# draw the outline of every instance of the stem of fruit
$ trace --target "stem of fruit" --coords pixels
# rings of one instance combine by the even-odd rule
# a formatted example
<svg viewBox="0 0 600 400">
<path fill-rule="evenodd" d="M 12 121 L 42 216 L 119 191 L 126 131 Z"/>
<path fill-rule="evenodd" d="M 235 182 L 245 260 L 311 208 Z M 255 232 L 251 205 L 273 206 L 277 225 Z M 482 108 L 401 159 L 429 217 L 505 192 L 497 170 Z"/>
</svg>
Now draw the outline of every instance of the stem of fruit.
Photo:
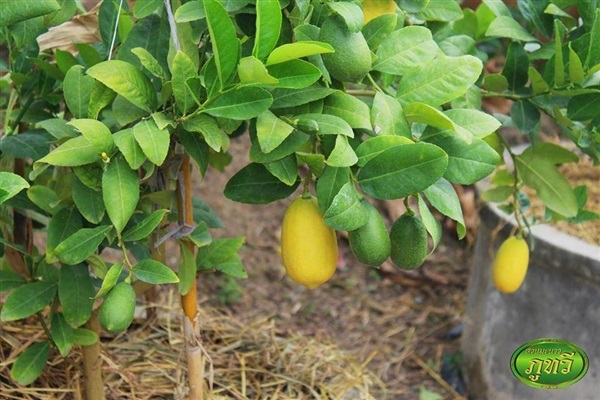
<svg viewBox="0 0 600 400">
<path fill-rule="evenodd" d="M 182 296 L 182 307 L 184 315 L 184 335 L 188 369 L 189 400 L 204 400 L 206 387 L 204 380 L 205 364 L 205 360 L 201 344 L 201 340 L 199 328 L 197 324 L 198 304 L 197 299 L 197 287 L 196 277 L 194 276 L 189 292 Z M 193 226 L 193 199 L 190 157 L 185 153 L 182 161 L 177 184 L 178 214 L 179 223 Z M 185 241 L 184 243 L 195 256 L 196 247 L 191 241 Z"/>
<path fill-rule="evenodd" d="M 85 399 L 88 400 L 105 400 L 104 385 L 102 375 L 102 362 L 99 336 L 100 336 L 101 327 L 98 318 L 97 310 L 92 313 L 90 318 L 86 324 L 86 328 L 95 332 L 98 336 L 98 340 L 93 344 L 89 346 L 82 346 L 82 350 Z"/>
<path fill-rule="evenodd" d="M 514 171 L 513 169 L 513 174 L 515 181 L 513 187 L 513 203 L 514 209 L 515 219 L 517 223 L 518 231 L 518 235 L 522 237 L 523 235 L 523 228 L 521 222 L 521 218 L 525 221 L 527 221 L 521 210 L 520 205 L 518 201 L 518 196 L 519 188 L 518 190 L 519 175 L 518 173 L 515 154 L 513 153 L 508 142 L 499 133 L 498 136 L 504 145 L 513 163 Z"/>
</svg>

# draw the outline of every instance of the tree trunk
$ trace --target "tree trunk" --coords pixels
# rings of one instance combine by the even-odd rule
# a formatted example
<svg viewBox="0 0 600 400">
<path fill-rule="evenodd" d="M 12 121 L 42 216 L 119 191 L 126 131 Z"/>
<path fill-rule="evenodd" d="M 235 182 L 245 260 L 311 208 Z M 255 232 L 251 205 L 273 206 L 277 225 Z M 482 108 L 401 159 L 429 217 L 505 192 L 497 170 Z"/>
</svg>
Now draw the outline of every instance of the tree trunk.
<svg viewBox="0 0 600 400">
<path fill-rule="evenodd" d="M 97 342 L 90 346 L 82 346 L 83 365 L 84 373 L 84 382 L 85 400 L 106 400 L 102 374 L 102 365 L 100 337 Z M 96 309 L 92 314 L 89 320 L 86 324 L 86 328 L 95 332 L 99 337 L 101 329 Z"/>
</svg>

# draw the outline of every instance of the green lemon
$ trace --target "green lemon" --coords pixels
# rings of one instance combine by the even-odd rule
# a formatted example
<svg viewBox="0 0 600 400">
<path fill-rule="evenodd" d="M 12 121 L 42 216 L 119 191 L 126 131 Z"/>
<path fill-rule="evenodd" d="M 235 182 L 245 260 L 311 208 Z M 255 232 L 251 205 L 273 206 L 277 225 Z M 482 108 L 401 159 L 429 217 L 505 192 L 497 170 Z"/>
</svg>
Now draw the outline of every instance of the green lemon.
<svg viewBox="0 0 600 400">
<path fill-rule="evenodd" d="M 110 290 L 100 308 L 99 313 L 99 317 L 100 323 L 105 330 L 112 333 L 119 333 L 127 329 L 133 321 L 136 302 L 136 295 L 132 286 L 122 281 Z"/>
<path fill-rule="evenodd" d="M 325 65 L 332 76 L 339 81 L 350 82 L 357 82 L 362 80 L 371 68 L 371 54 L 367 43 L 361 32 L 351 32 L 341 18 L 337 16 L 330 16 L 322 25 L 320 32 L 319 40 L 329 44 L 334 48 L 335 52 L 331 53 L 323 54 L 323 60 Z"/>
<path fill-rule="evenodd" d="M 422 265 L 427 256 L 427 233 L 422 221 L 417 215 L 411 212 L 407 212 L 395 221 L 392 227 L 390 234 L 391 244 L 391 258 L 395 265 L 403 269 L 414 269 Z"/>
<path fill-rule="evenodd" d="M 355 230 L 348 232 L 348 237 L 351 250 L 354 255 L 361 263 L 372 266 L 379 266 L 390 256 L 391 246 L 390 239 L 385 225 L 381 216 L 375 207 L 370 204 L 365 198 L 362 202 L 368 214 L 368 219 L 366 224 Z"/>
</svg>

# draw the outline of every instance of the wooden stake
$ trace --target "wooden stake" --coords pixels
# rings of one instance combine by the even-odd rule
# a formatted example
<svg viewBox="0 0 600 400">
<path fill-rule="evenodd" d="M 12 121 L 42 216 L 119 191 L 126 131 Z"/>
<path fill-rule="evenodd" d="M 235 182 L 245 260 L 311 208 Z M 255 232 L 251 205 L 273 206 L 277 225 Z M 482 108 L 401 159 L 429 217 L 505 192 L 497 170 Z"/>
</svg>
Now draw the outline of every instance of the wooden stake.
<svg viewBox="0 0 600 400">
<path fill-rule="evenodd" d="M 98 341 L 90 346 L 82 346 L 82 350 L 84 375 L 84 382 L 85 400 L 106 400 L 102 374 L 102 364 L 100 338 L 101 327 L 98 318 L 98 312 L 97 310 L 92 313 L 90 318 L 86 324 L 86 328 L 95 332 L 98 336 Z"/>
</svg>

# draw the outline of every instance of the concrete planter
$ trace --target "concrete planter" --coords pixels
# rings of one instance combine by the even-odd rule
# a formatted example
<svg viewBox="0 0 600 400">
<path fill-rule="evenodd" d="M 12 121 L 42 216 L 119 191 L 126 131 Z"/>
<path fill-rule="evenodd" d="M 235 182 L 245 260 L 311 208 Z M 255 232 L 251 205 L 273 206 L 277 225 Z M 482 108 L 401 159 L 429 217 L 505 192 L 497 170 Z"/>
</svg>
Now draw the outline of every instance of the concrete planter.
<svg viewBox="0 0 600 400">
<path fill-rule="evenodd" d="M 600 383 L 600 248 L 547 226 L 537 226 L 532 229 L 536 239 L 536 249 L 531 253 L 528 274 L 522 287 L 515 293 L 509 295 L 501 294 L 494 288 L 491 277 L 492 258 L 501 243 L 509 236 L 515 220 L 488 203 L 481 211 L 481 221 L 476 243 L 472 275 L 468 291 L 468 300 L 462 344 L 465 374 L 472 400 L 594 400 L 599 398 Z M 590 364 L 588 374 L 575 385 L 564 389 L 544 390 L 528 387 L 517 380 L 511 373 L 510 360 L 512 353 L 521 345 L 538 338 L 556 338 L 571 341 L 579 345 L 588 355 Z M 494 231 L 503 226 L 494 239 Z"/>
</svg>

